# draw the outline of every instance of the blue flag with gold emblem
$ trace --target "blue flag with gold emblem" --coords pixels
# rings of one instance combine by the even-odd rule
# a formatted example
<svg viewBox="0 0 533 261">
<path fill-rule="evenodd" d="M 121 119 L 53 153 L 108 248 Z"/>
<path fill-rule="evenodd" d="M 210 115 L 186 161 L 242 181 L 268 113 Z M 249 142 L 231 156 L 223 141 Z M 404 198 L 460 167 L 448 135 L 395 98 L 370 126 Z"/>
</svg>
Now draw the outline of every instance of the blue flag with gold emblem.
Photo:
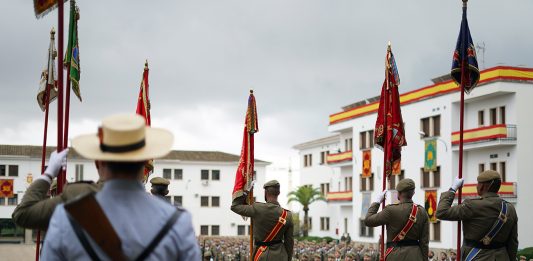
<svg viewBox="0 0 533 261">
<path fill-rule="evenodd" d="M 463 91 L 468 94 L 478 83 L 480 76 L 475 49 L 469 29 L 467 18 L 467 10 L 466 1 L 463 4 L 463 13 L 460 31 L 453 57 L 451 72 L 451 76 L 456 83 L 463 86 Z"/>
</svg>

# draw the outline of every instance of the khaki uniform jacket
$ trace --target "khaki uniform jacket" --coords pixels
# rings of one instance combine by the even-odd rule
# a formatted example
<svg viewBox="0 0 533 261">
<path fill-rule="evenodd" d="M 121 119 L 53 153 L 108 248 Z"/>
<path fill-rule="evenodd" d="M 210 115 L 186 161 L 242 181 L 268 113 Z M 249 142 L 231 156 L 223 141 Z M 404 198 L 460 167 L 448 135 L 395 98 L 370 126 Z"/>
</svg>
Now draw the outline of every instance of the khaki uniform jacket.
<svg viewBox="0 0 533 261">
<path fill-rule="evenodd" d="M 278 202 L 272 203 L 254 203 L 248 206 L 245 202 L 245 196 L 241 196 L 233 200 L 231 208 L 232 211 L 240 215 L 252 218 L 253 226 L 253 235 L 254 241 L 263 241 L 278 221 L 282 213 L 282 209 Z M 292 215 L 290 211 L 288 211 L 285 225 L 280 230 L 273 240 L 283 240 L 283 244 L 278 244 L 267 247 L 267 249 L 261 256 L 260 260 L 274 260 L 279 261 L 292 260 L 293 248 L 294 241 L 293 238 L 293 228 Z M 254 246 L 253 254 L 257 251 L 257 247 Z"/>
<path fill-rule="evenodd" d="M 437 217 L 442 220 L 463 221 L 463 231 L 464 239 L 479 241 L 486 235 L 496 221 L 501 209 L 501 203 L 502 199 L 495 193 L 487 193 L 478 198 L 470 199 L 466 199 L 462 204 L 451 207 L 455 196 L 454 192 L 449 191 L 441 194 L 436 213 Z M 518 244 L 517 225 L 517 215 L 513 204 L 507 203 L 508 210 L 507 215 L 507 221 L 492 241 L 496 243 L 504 243 L 507 247 L 499 249 L 482 250 L 474 260 L 500 260 L 504 261 L 509 260 L 516 260 Z M 462 261 L 469 254 L 471 248 L 464 245 L 461 249 Z"/>
<path fill-rule="evenodd" d="M 381 212 L 377 213 L 380 206 L 378 203 L 372 203 L 368 211 L 364 222 L 366 226 L 375 227 L 382 225 L 386 225 L 387 235 L 387 241 L 392 243 L 392 240 L 396 235 L 400 233 L 409 218 L 411 212 L 413 201 L 411 200 L 404 200 L 406 201 L 396 204 L 392 204 L 385 207 Z M 409 246 L 397 247 L 387 256 L 387 260 L 427 260 L 429 248 L 429 225 L 428 216 L 425 209 L 419 205 L 415 223 L 406 235 L 404 240 L 419 240 L 419 246 Z"/>
<path fill-rule="evenodd" d="M 47 230 L 51 217 L 57 205 L 64 203 L 78 196 L 86 193 L 99 191 L 102 187 L 102 183 L 97 184 L 91 183 L 73 183 L 67 184 L 64 188 L 63 193 L 53 198 L 49 198 L 48 193 L 51 185 L 44 180 L 39 179 L 34 181 L 26 191 L 21 201 L 15 209 L 12 215 L 13 221 L 19 226 L 30 229 L 34 229 Z"/>
</svg>

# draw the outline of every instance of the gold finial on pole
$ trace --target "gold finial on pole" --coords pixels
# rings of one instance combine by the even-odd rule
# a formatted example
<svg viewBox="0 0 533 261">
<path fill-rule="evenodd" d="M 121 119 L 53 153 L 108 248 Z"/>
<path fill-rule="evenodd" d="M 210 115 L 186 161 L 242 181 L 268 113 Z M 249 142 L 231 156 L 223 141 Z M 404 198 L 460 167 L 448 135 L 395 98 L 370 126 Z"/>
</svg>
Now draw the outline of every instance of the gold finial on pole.
<svg viewBox="0 0 533 261">
<path fill-rule="evenodd" d="M 253 89 L 250 89 L 250 94 L 253 94 Z"/>
<path fill-rule="evenodd" d="M 145 63 L 145 69 L 148 69 L 148 62 L 146 58 Z"/>
<path fill-rule="evenodd" d="M 56 28 L 52 27 L 50 33 L 52 38 L 54 38 L 54 36 L 56 32 L 55 33 L 55 29 Z"/>
<path fill-rule="evenodd" d="M 387 50 L 390 51 L 391 49 L 391 42 L 389 39 L 388 44 Z"/>
</svg>

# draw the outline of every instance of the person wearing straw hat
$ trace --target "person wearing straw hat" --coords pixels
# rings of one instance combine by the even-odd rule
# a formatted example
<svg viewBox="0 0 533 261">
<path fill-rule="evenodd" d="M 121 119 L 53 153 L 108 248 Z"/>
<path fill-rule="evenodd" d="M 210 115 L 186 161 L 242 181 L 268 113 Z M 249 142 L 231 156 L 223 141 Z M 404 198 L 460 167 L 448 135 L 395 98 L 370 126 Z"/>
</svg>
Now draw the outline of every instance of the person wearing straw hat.
<svg viewBox="0 0 533 261">
<path fill-rule="evenodd" d="M 461 260 L 516 260 L 518 246 L 517 223 L 518 218 L 514 206 L 499 197 L 498 192 L 502 182 L 499 172 L 492 170 L 487 170 L 478 175 L 477 180 L 477 192 L 479 197 L 465 200 L 460 204 L 452 207 L 455 196 L 457 190 L 463 186 L 464 180 L 457 177 L 448 191 L 441 194 L 436 213 L 437 218 L 443 220 L 457 221 L 461 220 L 463 223 L 463 234 L 464 238 L 461 250 Z"/>
<path fill-rule="evenodd" d="M 66 163 L 66 159 L 69 149 L 66 149 L 60 152 L 55 151 L 51 153 L 48 163 L 48 165 L 43 174 L 38 177 L 34 180 L 26 191 L 21 201 L 14 210 L 12 214 L 13 221 L 19 226 L 30 229 L 34 229 L 47 230 L 52 215 L 57 205 L 70 201 L 80 195 L 98 191 L 102 188 L 101 178 L 97 184 L 91 181 L 82 181 L 65 184 L 63 191 L 60 195 L 56 195 L 57 181 L 56 179 L 61 169 Z M 52 198 L 47 195 L 50 190 Z M 96 164 L 97 169 L 99 169 L 97 162 Z"/>
<path fill-rule="evenodd" d="M 150 159 L 163 157 L 170 151 L 173 139 L 172 135 L 168 130 L 147 127 L 143 118 L 134 114 L 123 114 L 105 117 L 97 133 L 79 136 L 72 140 L 72 146 L 80 156 L 100 162 L 101 166 L 100 171 L 105 182 L 101 191 L 84 196 L 66 204 L 60 205 L 54 211 L 46 237 L 42 252 L 42 260 L 201 260 L 200 250 L 195 237 L 190 213 L 177 209 L 163 200 L 146 193 L 140 179 L 143 174 L 145 163 Z"/>
<path fill-rule="evenodd" d="M 371 227 L 386 225 L 387 237 L 385 256 L 385 260 L 427 260 L 429 248 L 429 219 L 426 211 L 423 207 L 413 203 L 412 197 L 414 196 L 415 183 L 412 179 L 406 178 L 400 181 L 396 187 L 398 194 L 399 203 L 386 206 L 382 211 L 378 213 L 379 206 L 385 200 L 386 190 L 380 193 L 369 208 L 364 221 L 365 225 Z"/>
</svg>

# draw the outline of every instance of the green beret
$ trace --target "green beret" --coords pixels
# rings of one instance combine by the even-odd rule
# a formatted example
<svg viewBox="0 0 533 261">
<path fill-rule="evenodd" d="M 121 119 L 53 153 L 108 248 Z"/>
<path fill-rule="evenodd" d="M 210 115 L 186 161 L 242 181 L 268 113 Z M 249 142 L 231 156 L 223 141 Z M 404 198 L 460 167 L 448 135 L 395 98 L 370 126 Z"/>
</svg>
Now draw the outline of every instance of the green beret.
<svg viewBox="0 0 533 261">
<path fill-rule="evenodd" d="M 398 192 L 402 192 L 410 190 L 414 190 L 415 188 L 415 183 L 412 179 L 406 178 L 404 179 L 403 179 L 397 184 L 396 189 Z"/>
<path fill-rule="evenodd" d="M 478 183 L 491 182 L 489 181 L 496 180 L 501 180 L 500 174 L 496 171 L 492 170 L 487 170 L 478 175 L 477 179 Z"/>
<path fill-rule="evenodd" d="M 160 177 L 155 177 L 151 179 L 150 182 L 153 185 L 164 185 L 168 186 L 170 183 L 167 179 Z"/>
<path fill-rule="evenodd" d="M 264 188 L 275 186 L 280 186 L 280 183 L 276 180 L 273 180 L 266 182 L 263 187 Z"/>
</svg>

